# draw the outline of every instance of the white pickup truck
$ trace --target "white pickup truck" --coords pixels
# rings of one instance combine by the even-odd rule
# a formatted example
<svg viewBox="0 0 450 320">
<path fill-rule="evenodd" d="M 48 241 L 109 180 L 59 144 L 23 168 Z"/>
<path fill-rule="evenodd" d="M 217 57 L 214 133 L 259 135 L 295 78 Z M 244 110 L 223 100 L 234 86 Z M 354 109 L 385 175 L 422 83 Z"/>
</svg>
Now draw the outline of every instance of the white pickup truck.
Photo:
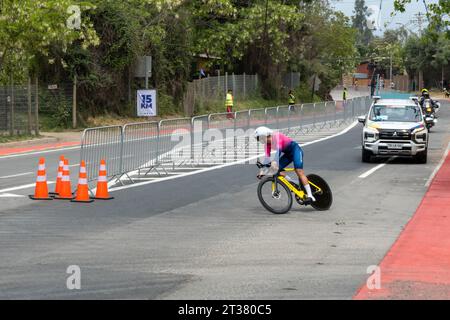
<svg viewBox="0 0 450 320">
<path fill-rule="evenodd" d="M 375 99 L 367 115 L 358 118 L 358 121 L 364 124 L 362 135 L 362 162 L 370 162 L 373 156 L 403 156 L 415 158 L 418 163 L 427 163 L 428 137 L 428 132 L 425 120 L 420 107 L 415 101 L 406 99 Z"/>
</svg>

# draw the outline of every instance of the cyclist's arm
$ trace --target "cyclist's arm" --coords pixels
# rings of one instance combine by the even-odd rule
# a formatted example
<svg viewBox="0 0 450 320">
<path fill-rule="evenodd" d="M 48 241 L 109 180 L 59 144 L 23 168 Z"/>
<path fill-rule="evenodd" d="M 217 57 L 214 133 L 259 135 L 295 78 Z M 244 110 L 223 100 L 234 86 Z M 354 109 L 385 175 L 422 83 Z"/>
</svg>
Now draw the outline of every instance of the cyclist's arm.
<svg viewBox="0 0 450 320">
<path fill-rule="evenodd" d="M 265 155 L 264 159 L 262 163 L 265 165 L 269 164 L 271 161 L 271 143 L 267 142 L 265 145 Z"/>
<path fill-rule="evenodd" d="M 281 154 L 281 143 L 280 139 L 276 136 L 274 135 L 272 138 L 272 143 L 268 143 L 266 144 L 265 153 L 265 158 L 263 163 L 265 164 L 269 164 L 275 161 L 278 165 Z M 275 149 L 276 151 L 272 157 L 272 144 L 275 144 L 276 148 Z"/>
</svg>

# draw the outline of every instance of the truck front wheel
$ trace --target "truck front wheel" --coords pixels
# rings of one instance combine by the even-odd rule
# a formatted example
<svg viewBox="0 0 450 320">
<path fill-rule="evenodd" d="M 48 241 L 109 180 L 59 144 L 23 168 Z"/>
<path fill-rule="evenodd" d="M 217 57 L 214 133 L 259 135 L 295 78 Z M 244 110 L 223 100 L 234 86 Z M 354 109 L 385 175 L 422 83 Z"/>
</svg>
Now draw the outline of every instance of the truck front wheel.
<svg viewBox="0 0 450 320">
<path fill-rule="evenodd" d="M 427 148 L 425 151 L 418 153 L 415 157 L 417 163 L 422 164 L 426 164 L 427 162 Z"/>
<path fill-rule="evenodd" d="M 368 150 L 365 149 L 363 145 L 362 150 L 362 162 L 369 163 L 371 162 L 372 152 Z"/>
</svg>

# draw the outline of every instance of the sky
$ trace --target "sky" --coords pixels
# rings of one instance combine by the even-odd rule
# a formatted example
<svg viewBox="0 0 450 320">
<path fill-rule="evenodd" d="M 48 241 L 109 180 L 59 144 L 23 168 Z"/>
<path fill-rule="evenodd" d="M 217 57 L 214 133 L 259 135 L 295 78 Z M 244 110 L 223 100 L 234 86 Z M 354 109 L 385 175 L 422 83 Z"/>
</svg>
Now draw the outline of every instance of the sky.
<svg viewBox="0 0 450 320">
<path fill-rule="evenodd" d="M 376 11 L 379 11 L 380 1 L 382 5 L 381 13 L 379 16 L 379 26 L 382 27 L 374 32 L 377 35 L 382 35 L 385 29 L 395 29 L 401 27 L 398 23 L 406 25 L 406 28 L 413 32 L 419 32 L 419 27 L 417 22 L 411 22 L 411 20 L 416 19 L 416 14 L 420 13 L 425 14 L 426 12 L 423 0 L 412 0 L 410 4 L 407 5 L 405 13 L 396 13 L 393 17 L 390 13 L 394 11 L 394 0 L 366 0 L 366 6 L 369 7 L 373 6 Z M 353 14 L 355 0 L 330 0 L 331 5 L 337 10 L 344 12 L 347 16 L 352 16 Z M 437 3 L 440 0 L 426 0 L 426 4 Z M 425 16 L 423 17 L 424 23 L 424 27 L 428 24 Z"/>
</svg>

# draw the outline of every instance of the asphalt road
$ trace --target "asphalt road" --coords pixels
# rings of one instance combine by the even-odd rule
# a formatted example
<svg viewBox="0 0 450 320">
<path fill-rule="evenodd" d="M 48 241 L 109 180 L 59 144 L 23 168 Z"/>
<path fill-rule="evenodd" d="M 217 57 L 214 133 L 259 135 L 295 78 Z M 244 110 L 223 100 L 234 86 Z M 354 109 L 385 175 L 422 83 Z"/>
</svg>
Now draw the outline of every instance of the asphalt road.
<svg viewBox="0 0 450 320">
<path fill-rule="evenodd" d="M 317 212 L 309 208 L 295 207 L 289 214 L 277 216 L 264 210 L 256 197 L 256 167 L 252 165 L 238 165 L 115 192 L 115 200 L 84 205 L 61 202 L 32 202 L 22 198 L 0 199 L 0 298 L 7 299 L 23 298 L 100 299 L 130 298 L 135 299 L 210 299 L 214 298 L 237 299 L 309 299 L 324 298 L 350 299 L 365 281 L 368 267 L 379 263 L 415 211 L 426 189 L 425 184 L 441 157 L 450 137 L 450 104 L 442 104 L 440 122 L 431 135 L 428 165 L 418 165 L 409 160 L 395 159 L 364 179 L 358 176 L 383 162 L 368 164 L 361 162 L 360 137 L 361 127 L 357 127 L 343 135 L 304 147 L 306 172 L 322 175 L 331 184 L 335 201 L 330 211 Z M 81 290 L 67 290 L 66 284 L 68 265 L 78 265 L 81 269 Z M 21 165 L 27 160 L 34 165 L 38 156 L 20 158 Z M 9 174 L 2 169 L 1 175 Z"/>
</svg>

